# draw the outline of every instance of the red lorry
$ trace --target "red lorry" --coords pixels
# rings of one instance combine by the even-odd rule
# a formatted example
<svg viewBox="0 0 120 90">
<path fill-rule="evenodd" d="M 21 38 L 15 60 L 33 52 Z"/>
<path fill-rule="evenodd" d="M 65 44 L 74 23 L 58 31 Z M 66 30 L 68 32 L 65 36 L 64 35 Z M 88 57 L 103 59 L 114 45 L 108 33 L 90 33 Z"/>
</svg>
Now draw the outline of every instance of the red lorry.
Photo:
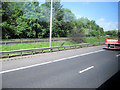
<svg viewBox="0 0 120 90">
<path fill-rule="evenodd" d="M 106 48 L 109 49 L 120 49 L 120 39 L 112 39 L 108 38 L 106 39 L 105 40 Z"/>
</svg>

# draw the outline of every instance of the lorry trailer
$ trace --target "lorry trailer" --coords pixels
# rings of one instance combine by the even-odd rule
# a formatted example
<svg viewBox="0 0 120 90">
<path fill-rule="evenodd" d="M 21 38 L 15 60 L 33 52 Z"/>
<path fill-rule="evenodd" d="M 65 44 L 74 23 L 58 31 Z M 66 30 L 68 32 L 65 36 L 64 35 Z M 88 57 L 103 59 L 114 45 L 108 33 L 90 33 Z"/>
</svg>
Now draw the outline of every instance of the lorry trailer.
<svg viewBox="0 0 120 90">
<path fill-rule="evenodd" d="M 106 40 L 105 38 L 106 49 L 119 49 L 120 51 L 120 39 L 111 39 L 107 38 Z"/>
</svg>

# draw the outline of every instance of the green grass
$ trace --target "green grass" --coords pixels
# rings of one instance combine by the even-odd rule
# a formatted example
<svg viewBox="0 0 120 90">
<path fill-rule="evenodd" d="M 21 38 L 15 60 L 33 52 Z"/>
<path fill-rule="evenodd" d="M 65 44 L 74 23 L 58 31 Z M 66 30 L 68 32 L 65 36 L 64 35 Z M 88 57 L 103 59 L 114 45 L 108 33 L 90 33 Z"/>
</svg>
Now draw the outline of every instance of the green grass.
<svg viewBox="0 0 120 90">
<path fill-rule="evenodd" d="M 43 42 L 39 43 L 33 43 L 21 44 L 7 45 L 2 45 L 2 49 L 0 49 L 0 53 L 2 51 L 11 51 L 16 50 L 29 49 L 38 48 L 42 48 L 49 47 L 49 42 Z M 53 42 L 52 43 L 52 47 L 61 46 L 75 45 L 77 44 L 75 43 L 73 43 L 69 41 L 55 41 Z M 77 43 L 80 44 L 91 43 L 100 42 L 104 42 L 106 37 L 102 37 L 98 38 L 86 38 L 86 42 L 84 43 Z"/>
<path fill-rule="evenodd" d="M 32 38 L 34 39 L 9 39 L 3 40 L 5 39 L 1 40 L 0 41 L 1 42 L 14 42 L 17 41 L 15 42 L 20 41 L 27 41 L 40 40 L 48 40 L 48 38 L 40 39 L 41 38 L 36 39 Z"/>
<path fill-rule="evenodd" d="M 105 42 L 106 37 L 101 37 L 99 38 L 86 38 L 86 42 L 89 43 L 101 42 Z"/>
<path fill-rule="evenodd" d="M 2 51 L 8 51 L 17 50 L 26 49 L 39 48 L 48 47 L 48 42 L 45 42 L 41 43 L 31 43 L 25 44 L 21 44 L 7 45 L 3 45 L 2 47 Z"/>
<path fill-rule="evenodd" d="M 41 40 L 49 40 L 49 38 L 41 38 L 35 39 L 37 38 L 33 39 L 35 38 L 31 39 L 27 38 L 29 39 L 9 39 L 3 40 L 5 39 L 1 40 L 0 41 L 1 42 L 17 42 L 24 41 L 28 41 Z M 64 37 L 60 38 L 52 38 L 53 40 L 66 39 L 68 38 L 62 38 Z"/>
<path fill-rule="evenodd" d="M 42 42 L 40 43 L 35 43 L 21 44 L 7 45 L 2 45 L 2 50 L 0 50 L 1 51 L 9 51 L 16 50 L 29 49 L 38 48 L 42 48 L 49 47 L 49 42 Z M 69 45 L 73 45 L 75 44 L 68 41 L 55 41 L 57 42 L 52 42 L 52 47 L 59 46 L 65 46 Z M 85 43 L 80 43 L 83 44 Z"/>
<path fill-rule="evenodd" d="M 21 44 L 7 45 L 2 45 L 2 50 L 0 47 L 0 52 L 3 51 L 9 51 L 18 50 L 29 49 L 38 48 L 42 48 L 49 47 L 49 42 L 43 42 L 39 43 L 33 43 Z M 52 42 L 52 47 L 61 46 L 75 45 L 79 44 L 77 45 L 82 44 L 91 43 L 100 42 L 104 42 L 104 41 L 106 37 L 100 37 L 99 39 L 97 38 L 86 38 L 86 42 L 84 43 L 73 43 L 69 41 L 56 41 Z M 10 54 L 10 56 L 20 55 L 21 53 L 12 53 L 14 54 Z M 32 52 L 24 52 L 21 54 L 25 54 L 23 55 L 28 54 L 32 54 Z M 1 56 L 0 54 L 0 57 L 6 57 L 9 55 L 3 55 Z M 39 53 L 42 51 L 36 51 L 33 53 Z M 44 50 L 44 52 L 49 52 L 49 50 Z M 60 50 L 64 49 L 65 48 L 61 48 Z M 56 51 L 56 49 L 52 50 L 55 51 Z"/>
</svg>

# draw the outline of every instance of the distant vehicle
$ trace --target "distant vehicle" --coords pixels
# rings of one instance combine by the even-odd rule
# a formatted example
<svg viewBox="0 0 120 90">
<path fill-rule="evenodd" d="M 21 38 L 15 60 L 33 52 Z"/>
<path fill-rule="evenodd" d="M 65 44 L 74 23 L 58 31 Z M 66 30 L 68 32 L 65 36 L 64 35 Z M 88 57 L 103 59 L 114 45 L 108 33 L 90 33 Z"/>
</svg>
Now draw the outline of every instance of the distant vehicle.
<svg viewBox="0 0 120 90">
<path fill-rule="evenodd" d="M 106 49 L 119 49 L 120 51 L 120 39 L 113 39 L 107 38 L 106 40 L 105 38 Z"/>
</svg>

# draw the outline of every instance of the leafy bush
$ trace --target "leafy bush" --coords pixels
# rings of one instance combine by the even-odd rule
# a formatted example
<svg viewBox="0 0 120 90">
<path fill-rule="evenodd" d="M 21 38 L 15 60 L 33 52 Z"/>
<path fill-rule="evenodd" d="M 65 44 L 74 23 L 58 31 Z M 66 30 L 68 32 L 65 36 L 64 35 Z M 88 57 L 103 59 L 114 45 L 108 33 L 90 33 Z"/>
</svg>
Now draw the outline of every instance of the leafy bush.
<svg viewBox="0 0 120 90">
<path fill-rule="evenodd" d="M 72 30 L 70 36 L 70 40 L 71 42 L 80 43 L 85 42 L 85 36 L 84 32 L 82 28 L 76 28 Z"/>
</svg>

